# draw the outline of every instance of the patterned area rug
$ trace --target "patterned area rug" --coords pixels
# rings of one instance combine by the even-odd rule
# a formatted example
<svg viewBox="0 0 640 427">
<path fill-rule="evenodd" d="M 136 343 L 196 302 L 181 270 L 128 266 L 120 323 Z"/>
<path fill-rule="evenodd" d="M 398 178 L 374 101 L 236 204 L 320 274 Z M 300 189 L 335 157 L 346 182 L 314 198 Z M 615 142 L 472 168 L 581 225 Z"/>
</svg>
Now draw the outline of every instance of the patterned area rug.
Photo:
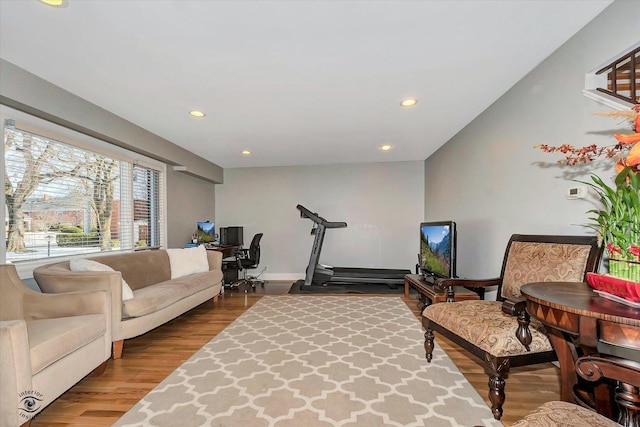
<svg viewBox="0 0 640 427">
<path fill-rule="evenodd" d="M 501 426 L 482 399 L 441 349 L 437 346 L 431 365 L 425 361 L 422 325 L 399 297 L 345 296 L 288 296 L 265 296 L 176 370 L 113 425 L 120 426 L 319 427 L 392 426 Z"/>
</svg>

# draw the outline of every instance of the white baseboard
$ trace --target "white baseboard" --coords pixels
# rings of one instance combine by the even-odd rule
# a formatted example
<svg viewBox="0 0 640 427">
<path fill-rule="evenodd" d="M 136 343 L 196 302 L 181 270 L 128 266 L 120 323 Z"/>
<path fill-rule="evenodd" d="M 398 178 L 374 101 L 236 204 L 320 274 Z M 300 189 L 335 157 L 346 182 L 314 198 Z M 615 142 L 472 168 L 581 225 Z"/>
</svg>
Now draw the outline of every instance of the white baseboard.
<svg viewBox="0 0 640 427">
<path fill-rule="evenodd" d="M 260 276 L 260 278 L 269 281 L 269 280 L 274 281 L 290 281 L 294 282 L 305 278 L 305 274 L 295 273 L 268 273 L 266 272 Z"/>
</svg>

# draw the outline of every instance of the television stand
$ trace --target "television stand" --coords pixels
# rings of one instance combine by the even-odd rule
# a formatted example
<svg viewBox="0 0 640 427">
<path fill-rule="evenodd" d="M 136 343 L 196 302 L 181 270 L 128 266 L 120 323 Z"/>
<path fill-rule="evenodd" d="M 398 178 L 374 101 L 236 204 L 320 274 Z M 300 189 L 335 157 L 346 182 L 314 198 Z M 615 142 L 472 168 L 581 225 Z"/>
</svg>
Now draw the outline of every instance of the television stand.
<svg viewBox="0 0 640 427">
<path fill-rule="evenodd" d="M 435 288 L 434 284 L 424 280 L 421 275 L 413 274 L 404 275 L 404 293 L 405 299 L 409 299 L 410 292 L 410 288 L 414 288 L 419 294 L 417 298 L 418 300 L 417 307 L 421 310 L 429 305 L 442 302 L 446 302 L 447 297 L 446 292 Z M 455 301 L 472 300 L 479 300 L 480 296 L 475 292 L 464 287 L 455 286 Z"/>
</svg>

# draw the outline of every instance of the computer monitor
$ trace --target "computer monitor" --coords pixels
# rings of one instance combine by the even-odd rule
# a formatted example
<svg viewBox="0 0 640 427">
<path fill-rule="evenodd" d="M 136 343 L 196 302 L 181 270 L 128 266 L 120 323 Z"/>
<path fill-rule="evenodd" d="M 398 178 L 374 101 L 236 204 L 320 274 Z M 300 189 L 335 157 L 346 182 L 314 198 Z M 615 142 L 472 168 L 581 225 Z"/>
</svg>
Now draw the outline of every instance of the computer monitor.
<svg viewBox="0 0 640 427">
<path fill-rule="evenodd" d="M 215 241 L 215 226 L 213 222 L 207 221 L 198 221 L 197 224 L 197 239 L 198 243 L 209 243 Z"/>
<path fill-rule="evenodd" d="M 231 226 L 229 227 L 224 227 L 220 229 L 220 241 L 221 245 L 226 246 L 243 246 L 243 226 Z"/>
<path fill-rule="evenodd" d="M 419 257 L 420 261 L 419 266 L 422 274 L 427 275 L 434 276 L 438 278 L 447 278 L 456 277 L 456 224 L 452 221 L 434 221 L 420 223 L 420 250 Z"/>
</svg>

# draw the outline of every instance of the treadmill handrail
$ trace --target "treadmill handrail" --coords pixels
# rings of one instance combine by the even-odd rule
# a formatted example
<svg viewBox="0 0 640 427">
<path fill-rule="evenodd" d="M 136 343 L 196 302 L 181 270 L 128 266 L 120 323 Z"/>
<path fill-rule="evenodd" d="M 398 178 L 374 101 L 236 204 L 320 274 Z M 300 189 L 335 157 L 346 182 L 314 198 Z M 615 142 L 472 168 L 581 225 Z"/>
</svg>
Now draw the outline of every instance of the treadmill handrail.
<svg viewBox="0 0 640 427">
<path fill-rule="evenodd" d="M 342 228 L 347 227 L 347 222 L 330 222 L 314 213 L 310 211 L 302 205 L 298 204 L 296 208 L 300 211 L 303 218 L 307 218 L 318 224 L 322 225 L 327 228 Z"/>
</svg>

